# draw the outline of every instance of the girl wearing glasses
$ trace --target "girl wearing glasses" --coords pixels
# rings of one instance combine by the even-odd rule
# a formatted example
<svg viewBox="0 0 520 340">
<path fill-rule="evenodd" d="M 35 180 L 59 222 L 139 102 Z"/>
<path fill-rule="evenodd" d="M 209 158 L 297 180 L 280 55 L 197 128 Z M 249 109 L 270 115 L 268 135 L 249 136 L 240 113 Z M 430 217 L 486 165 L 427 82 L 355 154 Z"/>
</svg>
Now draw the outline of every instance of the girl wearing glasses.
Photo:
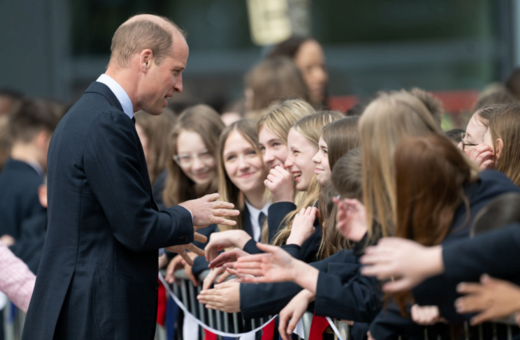
<svg viewBox="0 0 520 340">
<path fill-rule="evenodd" d="M 173 206 L 188 200 L 198 198 L 208 194 L 217 192 L 218 188 L 217 163 L 217 148 L 220 134 L 225 127 L 217 112 L 205 105 L 196 105 L 185 110 L 179 117 L 170 137 L 171 144 L 167 178 L 163 196 L 166 207 Z M 175 257 L 168 266 L 166 280 L 171 283 L 174 281 L 173 271 L 184 267 L 188 276 L 197 284 L 197 282 L 191 273 L 191 267 L 184 265 L 181 257 Z M 199 231 L 207 236 L 216 229 L 216 225 L 212 225 Z M 197 244 L 201 249 L 204 245 Z M 162 260 L 167 261 L 163 256 Z"/>
</svg>

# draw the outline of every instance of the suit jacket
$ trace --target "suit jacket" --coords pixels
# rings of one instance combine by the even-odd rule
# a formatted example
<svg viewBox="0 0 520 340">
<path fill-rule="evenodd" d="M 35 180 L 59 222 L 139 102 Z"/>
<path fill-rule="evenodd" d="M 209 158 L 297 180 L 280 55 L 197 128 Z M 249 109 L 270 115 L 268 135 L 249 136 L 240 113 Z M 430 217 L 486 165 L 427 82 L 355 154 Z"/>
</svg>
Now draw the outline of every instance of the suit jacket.
<svg viewBox="0 0 520 340">
<path fill-rule="evenodd" d="M 35 215 L 46 212 L 39 202 L 38 193 L 38 188 L 43 182 L 43 178 L 33 167 L 26 163 L 21 161 L 10 159 L 6 164 L 0 175 L 0 235 L 8 234 L 17 239 L 21 236 L 22 230 L 22 222 L 27 219 Z"/>
<path fill-rule="evenodd" d="M 153 339 L 155 330 L 157 297 L 158 248 L 187 243 L 193 241 L 193 226 L 190 212 L 179 206 L 159 212 L 153 198 L 144 155 L 133 121 L 124 113 L 118 100 L 106 85 L 94 81 L 60 122 L 52 137 L 48 157 L 48 228 L 34 293 L 28 312 L 23 335 L 23 340 L 82 339 L 111 339 L 132 340 Z"/>
</svg>

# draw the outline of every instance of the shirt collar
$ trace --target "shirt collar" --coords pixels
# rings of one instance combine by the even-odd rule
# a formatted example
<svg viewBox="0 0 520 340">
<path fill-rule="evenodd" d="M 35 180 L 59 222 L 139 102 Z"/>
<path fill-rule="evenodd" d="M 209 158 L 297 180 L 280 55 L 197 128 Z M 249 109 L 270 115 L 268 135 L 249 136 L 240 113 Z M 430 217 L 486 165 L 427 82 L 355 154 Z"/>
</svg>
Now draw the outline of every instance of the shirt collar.
<svg viewBox="0 0 520 340">
<path fill-rule="evenodd" d="M 271 205 L 271 202 L 267 202 L 261 210 L 258 209 L 254 207 L 246 200 L 245 199 L 245 203 L 250 214 L 254 219 L 256 221 L 258 221 L 258 218 L 260 214 L 260 212 L 262 212 L 267 216 L 269 206 Z"/>
<path fill-rule="evenodd" d="M 112 78 L 106 74 L 102 74 L 96 81 L 104 84 L 109 87 L 109 88 L 114 94 L 120 103 L 123 110 L 125 114 L 131 118 L 134 116 L 133 105 L 130 98 L 124 89 Z"/>
<path fill-rule="evenodd" d="M 36 161 L 27 161 L 26 163 L 30 166 L 41 176 L 45 176 L 45 173 L 42 166 Z"/>
</svg>

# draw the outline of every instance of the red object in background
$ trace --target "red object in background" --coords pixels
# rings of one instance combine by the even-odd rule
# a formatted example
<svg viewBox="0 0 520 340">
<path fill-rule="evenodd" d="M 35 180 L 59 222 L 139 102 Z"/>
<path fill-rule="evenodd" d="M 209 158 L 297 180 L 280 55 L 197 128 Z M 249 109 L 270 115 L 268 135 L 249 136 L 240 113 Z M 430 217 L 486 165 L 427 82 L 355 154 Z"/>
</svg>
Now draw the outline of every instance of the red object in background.
<svg viewBox="0 0 520 340">
<path fill-rule="evenodd" d="M 217 340 L 217 335 L 211 332 L 206 329 L 204 329 L 205 334 L 205 338 L 203 339 L 208 340 Z"/>
<path fill-rule="evenodd" d="M 318 316 L 314 315 L 312 321 L 309 334 L 309 340 L 322 340 L 323 338 L 323 334 L 326 329 L 329 325 L 329 323 L 326 317 Z"/>
<path fill-rule="evenodd" d="M 275 320 L 277 319 L 274 319 L 266 325 L 263 329 L 261 340 L 269 340 L 273 339 L 273 337 L 275 329 Z"/>
<path fill-rule="evenodd" d="M 454 114 L 461 113 L 472 110 L 476 102 L 480 92 L 476 90 L 458 90 L 456 91 L 447 91 L 429 92 L 442 101 L 445 112 Z M 358 103 L 358 96 L 335 96 L 329 98 L 328 103 L 330 110 L 337 110 L 345 113 L 355 105 Z"/>
<path fill-rule="evenodd" d="M 157 323 L 162 326 L 164 326 L 165 322 L 166 308 L 167 299 L 166 290 L 164 286 L 162 285 L 160 281 L 159 280 L 158 297 L 157 318 Z"/>
</svg>

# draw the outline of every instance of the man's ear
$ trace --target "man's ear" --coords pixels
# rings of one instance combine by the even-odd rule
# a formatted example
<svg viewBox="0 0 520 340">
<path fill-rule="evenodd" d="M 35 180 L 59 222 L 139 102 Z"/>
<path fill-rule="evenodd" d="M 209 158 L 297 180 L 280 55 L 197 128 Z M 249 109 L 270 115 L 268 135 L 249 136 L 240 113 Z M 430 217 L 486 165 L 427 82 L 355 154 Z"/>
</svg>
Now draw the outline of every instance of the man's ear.
<svg viewBox="0 0 520 340">
<path fill-rule="evenodd" d="M 150 49 L 146 49 L 142 51 L 141 52 L 139 56 L 140 68 L 142 72 L 146 73 L 149 69 L 150 68 L 153 61 L 153 53 Z"/>
<path fill-rule="evenodd" d="M 501 155 L 502 154 L 504 145 L 502 140 L 499 138 L 498 138 L 495 143 L 495 152 L 496 156 L 495 156 L 497 160 L 500 159 Z"/>
</svg>

